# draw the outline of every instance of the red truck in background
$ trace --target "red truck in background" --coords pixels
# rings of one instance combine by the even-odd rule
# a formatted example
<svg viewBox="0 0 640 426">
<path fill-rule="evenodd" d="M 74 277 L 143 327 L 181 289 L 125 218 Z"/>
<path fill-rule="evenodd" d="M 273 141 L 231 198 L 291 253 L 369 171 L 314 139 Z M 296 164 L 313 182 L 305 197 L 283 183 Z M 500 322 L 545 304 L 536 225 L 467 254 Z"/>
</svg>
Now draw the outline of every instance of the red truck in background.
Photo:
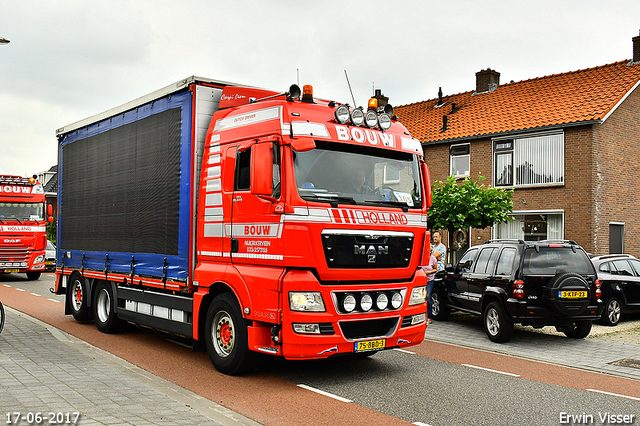
<svg viewBox="0 0 640 426">
<path fill-rule="evenodd" d="M 10 175 L 0 175 L 0 272 L 7 273 L 26 273 L 28 280 L 38 280 L 45 267 L 45 250 L 47 243 L 45 213 L 48 221 L 52 221 L 52 206 L 48 205 L 45 208 L 45 195 L 42 184 L 38 181 L 36 176 L 28 178 Z"/>
<path fill-rule="evenodd" d="M 342 355 L 367 356 L 379 350 L 404 347 L 422 343 L 426 327 L 426 277 L 420 266 L 429 260 L 427 210 L 431 201 L 430 182 L 420 143 L 399 123 L 382 95 L 371 99 L 366 109 L 313 97 L 312 87 L 305 85 L 303 94 L 295 84 L 286 92 L 276 92 L 197 77 L 190 77 L 134 101 L 58 130 L 59 172 L 56 294 L 67 294 L 65 312 L 80 320 L 94 319 L 100 332 L 113 333 L 126 321 L 203 342 L 216 369 L 227 374 L 239 374 L 251 366 L 256 352 L 292 359 L 316 359 Z"/>
</svg>

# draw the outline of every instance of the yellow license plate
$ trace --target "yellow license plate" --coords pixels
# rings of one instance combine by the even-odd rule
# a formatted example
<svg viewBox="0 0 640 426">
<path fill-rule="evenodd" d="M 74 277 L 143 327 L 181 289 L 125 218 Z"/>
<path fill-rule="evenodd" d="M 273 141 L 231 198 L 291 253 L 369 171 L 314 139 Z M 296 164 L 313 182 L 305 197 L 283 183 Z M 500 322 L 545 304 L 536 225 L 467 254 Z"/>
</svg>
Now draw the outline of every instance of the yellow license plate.
<svg viewBox="0 0 640 426">
<path fill-rule="evenodd" d="M 386 348 L 386 339 L 379 339 L 375 340 L 356 342 L 354 346 L 354 352 L 360 352 L 378 350 Z"/>
<path fill-rule="evenodd" d="M 566 299 L 578 299 L 587 298 L 587 291 L 559 291 L 559 298 Z"/>
<path fill-rule="evenodd" d="M 4 272 L 7 273 L 16 273 L 21 271 L 18 269 L 5 269 Z"/>
</svg>

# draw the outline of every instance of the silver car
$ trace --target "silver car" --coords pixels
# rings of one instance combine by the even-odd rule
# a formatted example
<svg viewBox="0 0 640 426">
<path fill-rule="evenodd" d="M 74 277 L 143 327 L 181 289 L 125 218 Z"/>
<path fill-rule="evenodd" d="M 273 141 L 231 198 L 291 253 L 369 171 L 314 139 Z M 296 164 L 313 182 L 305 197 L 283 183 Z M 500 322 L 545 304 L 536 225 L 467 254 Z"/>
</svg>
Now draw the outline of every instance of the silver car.
<svg viewBox="0 0 640 426">
<path fill-rule="evenodd" d="M 56 246 L 51 241 L 47 241 L 47 244 L 45 258 L 45 271 L 55 271 L 56 267 Z"/>
</svg>

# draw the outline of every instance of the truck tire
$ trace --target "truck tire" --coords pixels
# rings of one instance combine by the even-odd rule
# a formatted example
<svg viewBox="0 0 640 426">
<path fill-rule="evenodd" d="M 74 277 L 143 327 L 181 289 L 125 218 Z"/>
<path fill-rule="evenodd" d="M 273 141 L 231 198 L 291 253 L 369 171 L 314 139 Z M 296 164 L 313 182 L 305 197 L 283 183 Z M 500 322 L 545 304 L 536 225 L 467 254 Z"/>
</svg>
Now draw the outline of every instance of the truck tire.
<svg viewBox="0 0 640 426">
<path fill-rule="evenodd" d="M 208 309 L 205 327 L 205 342 L 210 359 L 213 365 L 219 372 L 230 375 L 238 375 L 247 370 L 251 363 L 254 354 L 248 349 L 248 331 L 238 303 L 230 293 L 223 293 L 215 297 Z"/>
<path fill-rule="evenodd" d="M 41 274 L 41 272 L 26 272 L 27 278 L 29 280 L 37 280 L 40 278 Z"/>
<path fill-rule="evenodd" d="M 448 319 L 450 312 L 450 307 L 444 303 L 444 299 L 442 293 L 438 288 L 434 288 L 432 292 L 431 298 L 432 308 L 432 319 L 439 321 L 444 321 Z"/>
<path fill-rule="evenodd" d="M 113 292 L 111 284 L 105 281 L 99 281 L 94 289 L 93 314 L 97 328 L 100 331 L 107 334 L 111 334 L 120 330 L 121 322 L 117 317 L 115 310 L 115 305 L 116 301 Z"/>
<path fill-rule="evenodd" d="M 605 303 L 603 312 L 601 318 L 600 322 L 604 325 L 609 326 L 614 326 L 618 324 L 620 320 L 622 306 L 619 298 L 615 296 L 611 296 Z"/>
<path fill-rule="evenodd" d="M 491 301 L 484 310 L 483 321 L 486 333 L 490 340 L 497 343 L 507 342 L 512 337 L 514 323 L 508 319 L 503 308 L 498 302 Z"/>
<path fill-rule="evenodd" d="M 79 273 L 73 273 L 71 276 L 70 282 L 67 288 L 67 301 L 72 314 L 76 321 L 87 321 L 90 317 L 90 310 L 88 305 L 89 295 L 87 282 Z"/>
<path fill-rule="evenodd" d="M 583 321 L 577 321 L 573 326 L 565 328 L 563 331 L 566 336 L 570 338 L 582 339 L 588 336 L 591 330 L 592 326 L 592 321 L 588 320 Z"/>
</svg>

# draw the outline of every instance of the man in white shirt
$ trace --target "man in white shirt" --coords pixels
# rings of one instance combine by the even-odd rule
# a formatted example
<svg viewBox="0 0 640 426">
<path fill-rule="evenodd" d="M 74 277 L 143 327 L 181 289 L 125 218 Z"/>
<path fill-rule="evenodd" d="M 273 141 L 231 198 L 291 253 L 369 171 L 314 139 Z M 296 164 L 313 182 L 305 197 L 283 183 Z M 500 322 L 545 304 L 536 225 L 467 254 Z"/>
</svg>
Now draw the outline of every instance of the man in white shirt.
<svg viewBox="0 0 640 426">
<path fill-rule="evenodd" d="M 446 247 L 442 242 L 442 237 L 440 231 L 434 231 L 432 235 L 434 246 L 433 256 L 437 258 L 437 267 L 438 271 L 444 270 L 446 261 L 446 251 L 447 251 Z"/>
</svg>

